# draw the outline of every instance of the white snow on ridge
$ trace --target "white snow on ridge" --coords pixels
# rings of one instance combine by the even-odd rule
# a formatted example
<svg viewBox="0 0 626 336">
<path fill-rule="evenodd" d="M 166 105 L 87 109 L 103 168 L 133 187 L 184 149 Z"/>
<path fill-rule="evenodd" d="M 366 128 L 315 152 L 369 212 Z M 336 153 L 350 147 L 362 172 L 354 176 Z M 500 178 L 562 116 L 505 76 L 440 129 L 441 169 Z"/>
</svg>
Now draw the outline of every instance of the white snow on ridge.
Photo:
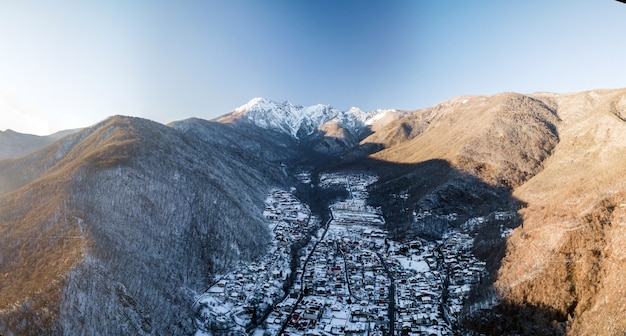
<svg viewBox="0 0 626 336">
<path fill-rule="evenodd" d="M 268 110 L 275 109 L 278 103 L 266 99 L 261 97 L 257 97 L 252 99 L 248 102 L 246 104 L 242 105 L 232 111 L 238 113 L 243 113 L 250 110 Z"/>
<path fill-rule="evenodd" d="M 347 129 L 352 132 L 358 132 L 361 128 L 369 126 L 374 122 L 383 118 L 386 113 L 394 110 L 377 110 L 370 112 L 364 112 L 355 106 L 346 111 L 341 111 L 329 105 L 318 104 L 306 107 L 295 105 L 287 101 L 281 103 L 263 98 L 254 98 L 247 103 L 233 110 L 232 115 L 239 115 L 240 119 L 246 120 L 260 127 L 267 129 L 274 129 L 289 134 L 296 139 L 313 134 L 320 126 L 329 121 L 337 118 L 339 125 Z"/>
<path fill-rule="evenodd" d="M 371 125 L 375 122 L 384 118 L 388 113 L 389 112 L 396 111 L 394 110 L 384 110 L 380 109 L 372 112 L 370 116 L 365 122 L 366 125 Z"/>
</svg>

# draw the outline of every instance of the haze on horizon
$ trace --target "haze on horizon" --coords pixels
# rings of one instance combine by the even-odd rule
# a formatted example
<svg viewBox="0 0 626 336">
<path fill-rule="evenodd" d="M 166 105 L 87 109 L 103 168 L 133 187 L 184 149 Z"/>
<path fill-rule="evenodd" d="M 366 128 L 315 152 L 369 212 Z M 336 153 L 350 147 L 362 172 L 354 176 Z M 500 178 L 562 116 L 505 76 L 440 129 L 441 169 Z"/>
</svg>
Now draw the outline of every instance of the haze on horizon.
<svg viewBox="0 0 626 336">
<path fill-rule="evenodd" d="M 572 92 L 593 89 L 624 87 L 626 46 L 620 42 L 626 27 L 626 5 L 614 0 L 590 1 L 574 0 L 460 3 L 456 1 L 286 1 L 187 1 L 181 4 L 170 1 L 102 1 L 86 3 L 70 1 L 50 2 L 30 0 L 0 3 L 0 128 L 41 135 L 60 130 L 88 126 L 114 114 L 138 116 L 165 123 L 190 117 L 215 118 L 258 96 L 305 105 L 329 104 L 343 110 L 355 105 L 366 111 L 381 108 L 419 109 L 459 95 L 488 95 L 504 91 L 527 92 L 543 91 Z"/>
</svg>

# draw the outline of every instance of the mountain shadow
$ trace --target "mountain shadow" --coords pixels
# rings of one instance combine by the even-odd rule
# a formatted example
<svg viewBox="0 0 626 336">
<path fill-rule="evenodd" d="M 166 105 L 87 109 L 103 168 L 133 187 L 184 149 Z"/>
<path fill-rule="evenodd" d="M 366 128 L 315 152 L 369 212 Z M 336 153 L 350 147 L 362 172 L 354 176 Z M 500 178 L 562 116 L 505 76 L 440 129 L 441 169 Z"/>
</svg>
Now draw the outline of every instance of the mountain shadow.
<svg viewBox="0 0 626 336">
<path fill-rule="evenodd" d="M 466 233 L 474 237 L 473 254 L 487 264 L 487 275 L 474 285 L 453 329 L 459 334 L 477 334 L 492 335 L 515 334 L 535 334 L 558 335 L 564 333 L 567 317 L 550 307 L 517 304 L 500 300 L 494 286 L 506 249 L 506 234 L 523 223 L 518 211 L 525 204 L 513 196 L 511 188 L 488 183 L 474 175 L 456 168 L 445 160 L 431 160 L 414 164 L 402 164 L 367 158 L 363 158 L 335 164 L 326 168 L 335 171 L 358 171 L 375 173 L 380 179 L 370 187 L 369 204 L 381 207 L 385 216 L 390 238 L 400 242 L 408 242 L 419 238 L 432 241 L 443 240 L 445 234 L 454 231 Z"/>
</svg>

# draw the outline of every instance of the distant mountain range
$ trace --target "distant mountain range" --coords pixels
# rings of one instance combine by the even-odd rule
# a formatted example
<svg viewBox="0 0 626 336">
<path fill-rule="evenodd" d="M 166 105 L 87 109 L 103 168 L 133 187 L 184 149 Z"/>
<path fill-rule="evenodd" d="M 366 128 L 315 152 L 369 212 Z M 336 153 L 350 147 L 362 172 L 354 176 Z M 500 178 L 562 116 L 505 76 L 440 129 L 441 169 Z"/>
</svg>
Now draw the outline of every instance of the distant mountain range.
<svg viewBox="0 0 626 336">
<path fill-rule="evenodd" d="M 39 138 L 10 131 L 0 132 L 0 334 L 111 334 L 193 334 L 190 312 L 194 296 L 206 289 L 216 276 L 265 252 L 268 229 L 261 216 L 264 198 L 272 187 L 290 187 L 298 184 L 292 177 L 299 171 L 367 170 L 381 177 L 371 188 L 370 203 L 383 207 L 392 239 L 401 240 L 419 236 L 435 239 L 475 217 L 489 218 L 504 211 L 518 214 L 510 224 L 518 227 L 505 239 L 494 233 L 489 219 L 475 228 L 475 254 L 487 261 L 491 276 L 472 292 L 477 306 L 487 296 L 497 295 L 501 304 L 490 309 L 467 311 L 460 330 L 478 334 L 615 334 L 626 330 L 626 321 L 614 317 L 626 314 L 622 276 L 626 261 L 626 161 L 626 90 L 599 90 L 568 94 L 540 93 L 458 97 L 422 110 L 341 111 L 326 105 L 307 107 L 257 98 L 215 120 L 189 119 L 164 125 L 143 119 L 115 116 L 91 127 Z M 457 214 L 454 221 L 415 222 L 412 213 Z M 304 195 L 315 209 L 324 209 L 324 199 Z"/>
<path fill-rule="evenodd" d="M 7 130 L 5 131 L 0 131 L 0 160 L 3 159 L 17 157 L 25 155 L 49 145 L 61 138 L 67 135 L 77 132 L 79 130 L 70 130 L 58 132 L 48 136 L 39 136 L 19 133 L 11 130 Z"/>
<path fill-rule="evenodd" d="M 329 153 L 336 154 L 354 149 L 360 140 L 373 132 L 373 130 L 401 117 L 406 112 L 395 110 L 377 110 L 369 112 L 364 112 L 355 107 L 347 111 L 341 111 L 329 105 L 318 105 L 305 107 L 286 102 L 280 103 L 262 98 L 256 98 L 229 113 L 215 120 L 221 123 L 233 123 L 241 127 L 255 126 L 273 132 L 289 135 L 294 142 L 302 148 L 312 150 L 318 153 Z"/>
<path fill-rule="evenodd" d="M 318 105 L 305 107 L 286 102 L 280 103 L 262 98 L 255 98 L 246 104 L 239 107 L 232 112 L 217 119 L 218 122 L 226 123 L 235 121 L 242 122 L 247 122 L 265 129 L 279 131 L 289 134 L 296 139 L 302 139 L 312 135 L 324 128 L 328 123 L 332 123 L 344 129 L 350 134 L 358 135 L 375 123 L 380 123 L 387 113 L 398 115 L 400 111 L 392 110 L 377 110 L 366 113 L 355 107 L 347 111 L 340 111 L 329 105 Z"/>
</svg>

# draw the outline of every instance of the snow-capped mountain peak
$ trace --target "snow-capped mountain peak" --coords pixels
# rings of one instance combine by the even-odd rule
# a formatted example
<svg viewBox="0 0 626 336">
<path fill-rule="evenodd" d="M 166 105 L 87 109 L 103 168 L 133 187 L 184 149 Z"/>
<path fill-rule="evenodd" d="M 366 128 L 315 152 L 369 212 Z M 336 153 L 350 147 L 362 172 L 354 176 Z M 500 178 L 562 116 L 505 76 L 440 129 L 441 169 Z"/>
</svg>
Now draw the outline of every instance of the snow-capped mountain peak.
<svg viewBox="0 0 626 336">
<path fill-rule="evenodd" d="M 266 99 L 261 97 L 257 97 L 252 99 L 245 104 L 240 106 L 232 111 L 235 113 L 245 113 L 250 111 L 271 110 L 279 109 L 286 110 L 291 110 L 295 107 L 301 107 L 299 106 L 295 106 L 287 101 L 281 103 L 271 100 Z"/>
<path fill-rule="evenodd" d="M 223 122 L 231 122 L 236 120 L 249 122 L 259 127 L 289 134 L 296 139 L 300 139 L 316 132 L 325 123 L 335 119 L 339 125 L 354 133 L 360 132 L 381 111 L 365 112 L 355 106 L 346 111 L 341 111 L 329 105 L 319 104 L 305 107 L 286 101 L 281 103 L 263 98 L 254 98 L 247 103 L 237 108 L 230 114 L 218 119 Z"/>
<path fill-rule="evenodd" d="M 252 99 L 248 102 L 246 104 L 242 105 L 234 110 L 234 112 L 244 112 L 251 109 L 268 104 L 270 102 L 264 98 L 260 97 L 257 97 Z"/>
<path fill-rule="evenodd" d="M 352 107 L 347 111 L 350 113 L 356 115 L 361 115 L 365 113 L 360 109 L 361 108 L 356 107 Z"/>
</svg>

